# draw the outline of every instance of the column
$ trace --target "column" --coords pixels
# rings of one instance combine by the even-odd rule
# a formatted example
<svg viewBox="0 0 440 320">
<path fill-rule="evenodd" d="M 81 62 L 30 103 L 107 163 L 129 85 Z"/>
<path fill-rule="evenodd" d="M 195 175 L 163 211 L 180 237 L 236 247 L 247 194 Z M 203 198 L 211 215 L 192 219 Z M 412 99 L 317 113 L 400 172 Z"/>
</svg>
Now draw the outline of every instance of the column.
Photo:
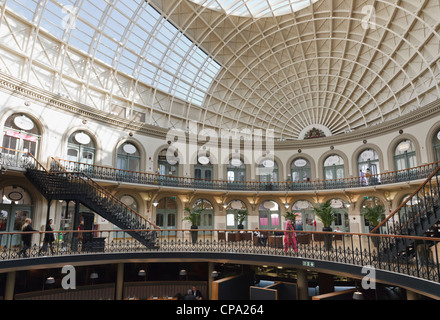
<svg viewBox="0 0 440 320">
<path fill-rule="evenodd" d="M 14 296 L 15 285 L 16 271 L 12 271 L 7 273 L 5 295 L 4 299 L 7 300 L 13 300 Z"/>
<path fill-rule="evenodd" d="M 308 290 L 308 284 L 307 271 L 304 269 L 297 269 L 297 279 L 298 295 L 297 300 L 307 300 L 309 299 Z"/>
<path fill-rule="evenodd" d="M 212 275 L 212 273 L 215 269 L 214 268 L 214 263 L 212 262 L 208 262 L 208 299 L 211 300 L 212 300 L 212 291 L 213 281 L 215 280 Z"/>
<path fill-rule="evenodd" d="M 117 269 L 116 289 L 115 300 L 122 300 L 123 298 L 124 277 L 124 263 L 119 263 Z"/>
</svg>

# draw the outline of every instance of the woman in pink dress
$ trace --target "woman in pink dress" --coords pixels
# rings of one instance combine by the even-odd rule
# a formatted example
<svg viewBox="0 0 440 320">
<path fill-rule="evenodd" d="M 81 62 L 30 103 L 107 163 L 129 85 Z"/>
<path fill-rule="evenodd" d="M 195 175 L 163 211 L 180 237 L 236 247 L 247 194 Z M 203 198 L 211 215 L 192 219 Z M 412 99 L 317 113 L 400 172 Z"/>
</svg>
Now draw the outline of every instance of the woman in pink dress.
<svg viewBox="0 0 440 320">
<path fill-rule="evenodd" d="M 285 232 L 284 243 L 284 249 L 287 254 L 287 252 L 289 247 L 292 247 L 297 253 L 297 246 L 295 233 L 293 232 L 294 230 L 295 230 L 291 221 L 292 220 L 287 220 L 285 230 L 288 231 L 292 231 L 292 232 Z"/>
</svg>

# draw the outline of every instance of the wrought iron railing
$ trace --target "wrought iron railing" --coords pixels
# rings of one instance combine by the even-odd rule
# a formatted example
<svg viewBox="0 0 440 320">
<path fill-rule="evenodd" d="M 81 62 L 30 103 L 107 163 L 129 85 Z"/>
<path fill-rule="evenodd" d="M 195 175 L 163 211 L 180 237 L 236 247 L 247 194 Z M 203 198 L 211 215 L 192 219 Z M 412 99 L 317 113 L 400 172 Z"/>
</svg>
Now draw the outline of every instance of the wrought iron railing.
<svg viewBox="0 0 440 320">
<path fill-rule="evenodd" d="M 156 230 L 156 244 L 154 248 L 149 248 L 132 238 L 127 237 L 126 230 L 90 230 L 76 231 L 30 232 L 33 234 L 31 246 L 24 251 L 22 245 L 11 246 L 12 237 L 17 244 L 17 237 L 30 233 L 21 232 L 9 233 L 0 233 L 0 242 L 3 246 L 0 250 L 0 262 L 5 261 L 32 258 L 87 254 L 94 254 L 142 252 L 176 252 L 182 254 L 186 252 L 231 253 L 273 256 L 282 256 L 303 259 L 309 261 L 328 261 L 358 266 L 369 266 L 377 269 L 389 271 L 440 283 L 440 266 L 439 262 L 440 238 L 399 236 L 404 239 L 413 243 L 403 254 L 396 254 L 390 246 L 398 236 L 392 235 L 361 234 L 338 232 L 274 231 L 263 231 L 264 239 L 257 237 L 252 230 L 203 230 L 183 229 L 163 230 Z M 55 241 L 50 245 L 44 243 L 44 234 L 53 233 Z M 285 238 L 294 235 L 296 245 L 286 246 Z M 147 230 L 136 230 L 140 232 Z"/>
<path fill-rule="evenodd" d="M 126 170 L 77 162 L 52 157 L 51 170 L 59 170 L 59 166 L 68 171 L 83 172 L 93 179 L 107 180 L 150 185 L 186 188 L 225 190 L 268 191 L 298 191 L 353 188 L 357 188 L 425 179 L 440 165 L 440 162 L 432 163 L 408 169 L 377 174 L 369 177 L 356 177 L 328 180 L 296 181 L 263 182 L 253 181 L 240 181 L 208 180 L 185 177 L 169 176 L 150 173 Z"/>
<path fill-rule="evenodd" d="M 420 186 L 410 195 L 387 217 L 376 227 L 372 231 L 372 233 L 379 232 L 380 229 L 383 233 L 401 235 L 422 235 L 418 231 L 427 229 L 426 225 L 430 226 L 438 221 L 440 216 L 439 209 L 440 211 L 440 187 L 439 183 L 440 167 L 439 167 L 434 170 Z"/>
<path fill-rule="evenodd" d="M 36 169 L 42 169 L 44 168 L 37 160 L 32 153 L 28 152 L 20 151 L 4 147 L 0 147 L 0 167 L 3 173 L 10 169 L 25 169 L 29 168 Z"/>
</svg>

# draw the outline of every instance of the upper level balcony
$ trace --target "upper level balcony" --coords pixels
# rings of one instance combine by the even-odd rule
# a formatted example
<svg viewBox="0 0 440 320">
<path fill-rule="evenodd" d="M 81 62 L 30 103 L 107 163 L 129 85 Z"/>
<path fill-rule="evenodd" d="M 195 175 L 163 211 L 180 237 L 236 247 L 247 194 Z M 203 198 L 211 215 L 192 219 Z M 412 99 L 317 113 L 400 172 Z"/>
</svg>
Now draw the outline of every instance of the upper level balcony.
<svg viewBox="0 0 440 320">
<path fill-rule="evenodd" d="M 93 165 L 61 159 L 51 158 L 50 170 L 57 171 L 81 172 L 96 180 L 112 181 L 144 185 L 152 187 L 166 187 L 195 190 L 194 189 L 222 191 L 261 192 L 279 193 L 284 194 L 288 192 L 296 191 L 313 192 L 317 191 L 365 188 L 367 187 L 372 188 L 394 184 L 413 182 L 426 179 L 440 164 L 437 162 L 428 164 L 403 170 L 395 171 L 372 175 L 367 177 L 355 177 L 327 180 L 295 181 L 276 181 L 270 182 L 246 181 L 209 180 L 185 177 L 170 176 L 141 172 L 125 170 L 104 166 Z"/>
</svg>

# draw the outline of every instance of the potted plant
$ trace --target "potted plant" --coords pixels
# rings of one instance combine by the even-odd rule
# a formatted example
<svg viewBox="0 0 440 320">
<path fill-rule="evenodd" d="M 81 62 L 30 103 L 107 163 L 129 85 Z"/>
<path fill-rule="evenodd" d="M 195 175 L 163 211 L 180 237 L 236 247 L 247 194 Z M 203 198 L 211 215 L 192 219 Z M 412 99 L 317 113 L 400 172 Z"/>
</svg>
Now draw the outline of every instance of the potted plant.
<svg viewBox="0 0 440 320">
<path fill-rule="evenodd" d="M 286 214 L 284 216 L 286 220 L 296 221 L 295 220 L 296 214 L 295 214 L 291 212 L 286 212 Z"/>
<path fill-rule="evenodd" d="M 335 214 L 334 209 L 331 205 L 331 201 L 329 200 L 323 204 L 319 204 L 319 206 L 314 208 L 315 215 L 316 215 L 318 219 L 322 222 L 323 226 L 323 227 L 322 231 L 327 232 L 328 232 L 332 231 L 331 224 L 335 221 L 336 217 Z M 324 234 L 324 245 L 326 249 L 330 250 L 332 247 L 332 235 L 328 234 Z"/>
<path fill-rule="evenodd" d="M 378 226 L 380 222 L 381 221 L 385 218 L 384 211 L 385 213 L 385 208 L 381 205 L 376 205 L 372 207 L 364 207 L 363 210 L 362 209 L 365 218 L 369 223 L 369 231 L 371 232 L 374 228 Z M 377 247 L 379 243 L 379 238 L 377 237 L 372 237 L 372 241 L 375 246 Z"/>
<path fill-rule="evenodd" d="M 243 210 L 238 210 L 237 215 L 238 229 L 244 229 L 244 227 L 243 223 L 248 215 L 248 210 L 245 210 L 241 209 Z"/>
<path fill-rule="evenodd" d="M 192 209 L 188 207 L 183 208 L 189 214 L 183 218 L 184 221 L 188 221 L 191 222 L 191 229 L 198 229 L 198 225 L 200 220 L 201 213 L 202 213 L 204 209 L 200 208 L 194 208 Z M 196 231 L 191 231 L 192 241 L 193 245 L 197 242 L 198 232 Z"/>
</svg>

